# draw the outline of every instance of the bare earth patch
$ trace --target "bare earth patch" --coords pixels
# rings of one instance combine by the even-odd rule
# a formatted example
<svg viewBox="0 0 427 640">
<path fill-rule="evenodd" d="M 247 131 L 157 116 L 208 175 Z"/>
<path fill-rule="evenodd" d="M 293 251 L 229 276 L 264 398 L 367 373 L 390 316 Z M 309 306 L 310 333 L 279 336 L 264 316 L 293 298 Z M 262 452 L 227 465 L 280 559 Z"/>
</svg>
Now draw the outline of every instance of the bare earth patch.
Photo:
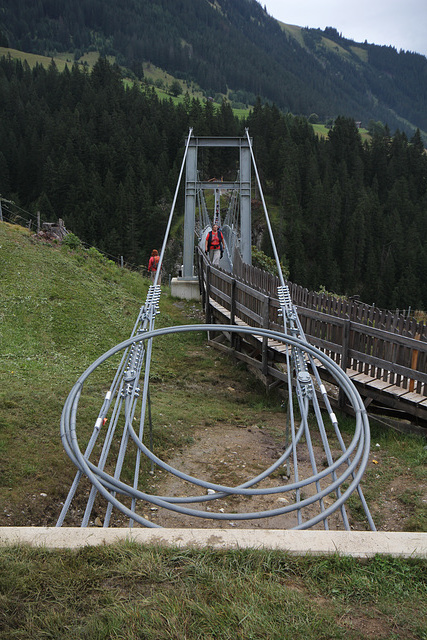
<svg viewBox="0 0 427 640">
<path fill-rule="evenodd" d="M 195 428 L 193 435 L 194 442 L 182 452 L 178 452 L 167 461 L 170 466 L 192 477 L 223 486 L 236 487 L 256 477 L 275 462 L 283 452 L 284 447 L 264 429 L 255 424 L 249 426 L 218 423 L 213 426 Z M 282 508 L 295 502 L 295 490 L 267 495 L 233 496 L 185 506 L 206 513 L 207 517 L 185 515 L 147 503 L 143 509 L 143 516 L 162 527 L 207 528 L 262 528 L 285 529 L 295 527 L 298 523 L 296 511 L 282 515 L 240 520 L 236 518 L 218 519 L 209 518 L 213 514 L 256 513 Z M 381 515 L 381 524 L 376 526 L 381 530 L 402 531 L 411 512 L 410 505 L 404 505 L 399 497 L 406 489 L 413 487 L 414 478 L 409 474 L 394 478 L 391 484 L 383 488 L 370 508 L 375 521 L 376 509 Z M 147 490 L 154 495 L 169 497 L 205 496 L 209 493 L 206 488 L 195 485 L 161 469 L 157 469 Z M 293 469 L 291 464 L 289 468 L 282 466 L 266 479 L 257 484 L 258 488 L 286 486 L 293 481 Z M 298 452 L 298 478 L 307 478 L 314 474 L 308 453 Z M 355 530 L 365 530 L 369 528 L 365 519 L 353 517 L 347 508 L 351 528 Z M 341 515 L 337 512 L 328 518 L 328 528 L 335 530 L 344 529 Z M 369 464 L 377 472 L 379 465 L 388 463 L 380 452 L 373 450 Z M 320 511 L 317 502 L 303 511 L 303 521 L 314 516 Z M 319 471 L 319 459 L 326 467 L 326 459 L 320 445 L 313 445 Z M 301 500 L 313 493 L 313 488 L 302 488 Z M 332 482 L 330 474 L 322 481 L 321 488 L 328 486 Z M 326 508 L 334 501 L 334 495 L 324 498 Z M 424 483 L 417 488 L 422 491 L 427 500 L 427 491 Z M 277 427 L 283 428 L 283 424 L 268 425 L 277 431 Z M 323 529 L 323 523 L 319 522 L 314 528 Z"/>
<path fill-rule="evenodd" d="M 220 422 L 209 426 L 194 427 L 192 444 L 177 452 L 166 461 L 174 468 L 192 477 L 223 486 L 236 487 L 254 478 L 267 469 L 283 454 L 284 442 L 268 433 L 284 432 L 284 425 L 274 413 L 261 429 L 257 424 L 239 425 Z M 208 516 L 214 514 L 257 513 L 285 507 L 295 502 L 295 490 L 267 495 L 233 496 L 183 506 L 201 511 L 206 517 L 184 515 L 145 502 L 137 511 L 157 525 L 173 528 L 257 528 L 288 529 L 298 525 L 296 510 L 282 515 L 240 520 L 236 518 L 214 519 Z M 369 501 L 369 507 L 378 530 L 402 531 L 412 513 L 411 503 L 402 501 L 402 496 L 415 490 L 421 493 L 422 500 L 427 501 L 427 488 L 424 482 L 416 483 L 410 469 L 403 475 L 393 476 L 385 486 L 383 482 L 373 501 Z M 42 493 L 33 492 L 23 496 L 20 503 L 4 507 L 0 514 L 0 526 L 54 526 L 61 509 L 62 502 Z M 145 490 L 154 495 L 170 497 L 207 496 L 207 489 L 183 480 L 170 473 L 156 467 Z M 86 480 L 81 485 L 67 517 L 66 526 L 79 526 L 89 493 L 89 485 Z M 281 467 L 256 486 L 260 488 L 286 486 L 293 481 L 293 467 Z M 390 464 L 386 454 L 372 446 L 368 469 L 371 477 L 379 476 L 382 467 Z M 308 452 L 298 451 L 298 478 L 310 477 L 313 473 Z M 102 526 L 105 510 L 104 501 L 97 497 L 89 526 Z M 365 530 L 369 528 L 363 515 L 349 514 L 350 527 L 355 530 Z M 110 526 L 129 526 L 128 518 L 114 509 Z M 345 529 L 339 511 L 328 518 L 329 528 L 334 530 Z M 323 450 L 314 442 L 315 459 L 319 470 L 327 465 Z M 304 521 L 320 512 L 317 502 L 303 511 Z M 302 488 L 301 500 L 311 494 L 314 489 Z M 330 474 L 322 483 L 322 489 L 332 483 Z M 329 506 L 334 501 L 332 495 L 325 498 L 325 505 Z M 314 528 L 323 529 L 323 523 L 319 522 Z M 63 501 L 69 489 L 64 487 Z"/>
</svg>

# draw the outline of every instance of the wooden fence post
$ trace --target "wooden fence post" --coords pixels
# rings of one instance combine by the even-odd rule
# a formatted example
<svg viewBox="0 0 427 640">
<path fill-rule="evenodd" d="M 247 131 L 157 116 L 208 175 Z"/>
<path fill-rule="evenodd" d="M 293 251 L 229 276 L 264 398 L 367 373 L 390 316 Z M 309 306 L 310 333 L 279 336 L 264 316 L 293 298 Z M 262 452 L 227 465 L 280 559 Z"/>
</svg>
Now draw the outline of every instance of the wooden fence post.
<svg viewBox="0 0 427 640">
<path fill-rule="evenodd" d="M 230 324 L 233 325 L 235 324 L 236 306 L 236 280 L 237 279 L 233 278 L 231 284 L 231 292 L 230 315 Z M 232 332 L 230 338 L 231 349 L 236 347 L 236 333 Z"/>
<path fill-rule="evenodd" d="M 350 329 L 351 321 L 347 319 L 344 323 L 343 328 L 342 352 L 341 357 L 341 367 L 345 373 L 348 366 L 348 357 L 349 345 Z M 338 402 L 341 409 L 345 407 L 345 395 L 343 390 L 340 386 L 339 393 L 339 397 Z"/>
<path fill-rule="evenodd" d="M 204 284 L 204 279 L 203 258 L 201 254 L 199 254 L 198 267 L 199 290 L 201 295 L 202 303 L 202 308 L 205 308 L 206 300 L 206 294 Z"/>
<path fill-rule="evenodd" d="M 263 375 L 267 376 L 268 372 L 268 338 L 264 335 L 262 345 L 262 371 Z M 270 298 L 265 295 L 263 303 L 263 323 L 262 325 L 264 329 L 269 329 L 269 312 Z"/>
<path fill-rule="evenodd" d="M 211 270 L 209 265 L 207 265 L 206 272 L 206 301 L 205 312 L 206 324 L 210 324 L 211 322 L 210 298 L 210 274 Z"/>
<path fill-rule="evenodd" d="M 412 352 L 411 365 L 411 369 L 416 370 L 417 368 L 419 351 L 414 349 Z M 414 379 L 410 379 L 409 382 L 409 390 L 410 392 L 414 392 L 415 383 Z M 414 336 L 414 339 L 419 340 L 420 340 L 422 334 L 418 333 Z"/>
<path fill-rule="evenodd" d="M 236 280 L 234 277 L 231 282 L 231 294 L 230 315 L 230 324 L 235 324 L 236 306 Z"/>
</svg>

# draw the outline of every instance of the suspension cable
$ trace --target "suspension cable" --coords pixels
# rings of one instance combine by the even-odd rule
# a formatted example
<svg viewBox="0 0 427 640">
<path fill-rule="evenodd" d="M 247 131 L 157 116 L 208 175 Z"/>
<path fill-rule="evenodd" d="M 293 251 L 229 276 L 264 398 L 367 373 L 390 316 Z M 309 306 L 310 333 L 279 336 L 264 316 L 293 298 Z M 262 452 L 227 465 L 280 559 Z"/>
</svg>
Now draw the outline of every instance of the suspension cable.
<svg viewBox="0 0 427 640">
<path fill-rule="evenodd" d="M 258 172 L 253 151 L 251 140 L 250 140 L 248 128 L 246 128 L 245 131 L 248 142 L 253 164 L 254 169 L 261 198 L 271 243 L 276 262 L 279 277 L 282 287 L 286 286 L 285 285 L 285 281 L 283 275 L 281 266 L 271 225 L 265 201 L 261 183 Z"/>
</svg>

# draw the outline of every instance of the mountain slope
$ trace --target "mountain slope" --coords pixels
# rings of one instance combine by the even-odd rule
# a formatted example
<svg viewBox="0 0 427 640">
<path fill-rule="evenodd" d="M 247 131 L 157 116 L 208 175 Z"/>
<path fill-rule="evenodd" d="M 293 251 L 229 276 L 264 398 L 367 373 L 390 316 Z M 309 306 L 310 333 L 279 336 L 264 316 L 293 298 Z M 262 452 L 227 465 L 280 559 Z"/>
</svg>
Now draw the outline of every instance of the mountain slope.
<svg viewBox="0 0 427 640">
<path fill-rule="evenodd" d="M 48 54 L 57 51 L 68 51 L 78 57 L 85 51 L 96 49 L 107 55 L 115 55 L 118 62 L 141 76 L 141 62 L 149 60 L 177 77 L 196 81 L 208 94 L 227 94 L 230 99 L 253 104 L 256 96 L 276 103 L 280 109 L 307 116 L 314 112 L 323 120 L 340 115 L 350 116 L 366 125 L 371 120 L 381 120 L 391 127 L 409 131 L 416 127 L 427 132 L 427 59 L 423 56 L 406 52 L 398 52 L 393 48 L 357 43 L 341 38 L 335 29 L 328 28 L 324 31 L 283 26 L 268 15 L 256 0 L 159 0 L 123 0 L 119 5 L 111 0 L 39 0 L 3 0 L 3 8 L 0 14 L 0 43 L 31 52 Z"/>
</svg>

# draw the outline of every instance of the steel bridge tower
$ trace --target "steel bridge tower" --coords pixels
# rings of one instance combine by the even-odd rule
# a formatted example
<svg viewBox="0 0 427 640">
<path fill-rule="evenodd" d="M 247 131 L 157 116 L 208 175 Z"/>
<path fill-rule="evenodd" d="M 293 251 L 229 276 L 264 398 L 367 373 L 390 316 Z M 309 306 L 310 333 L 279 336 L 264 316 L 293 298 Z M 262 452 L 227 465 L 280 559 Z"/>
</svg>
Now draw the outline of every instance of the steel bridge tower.
<svg viewBox="0 0 427 640">
<path fill-rule="evenodd" d="M 197 193 L 201 190 L 228 190 L 238 190 L 240 202 L 240 248 L 243 261 L 251 265 L 251 150 L 249 145 L 253 142 L 246 137 L 192 137 L 189 144 L 185 166 L 185 204 L 184 227 L 183 258 L 182 276 L 172 279 L 171 286 L 171 292 L 178 297 L 190 299 L 199 298 L 198 280 L 194 272 L 195 227 Z M 199 179 L 198 162 L 198 148 L 226 148 L 239 149 L 239 168 L 237 181 L 232 182 L 204 181 Z"/>
</svg>

